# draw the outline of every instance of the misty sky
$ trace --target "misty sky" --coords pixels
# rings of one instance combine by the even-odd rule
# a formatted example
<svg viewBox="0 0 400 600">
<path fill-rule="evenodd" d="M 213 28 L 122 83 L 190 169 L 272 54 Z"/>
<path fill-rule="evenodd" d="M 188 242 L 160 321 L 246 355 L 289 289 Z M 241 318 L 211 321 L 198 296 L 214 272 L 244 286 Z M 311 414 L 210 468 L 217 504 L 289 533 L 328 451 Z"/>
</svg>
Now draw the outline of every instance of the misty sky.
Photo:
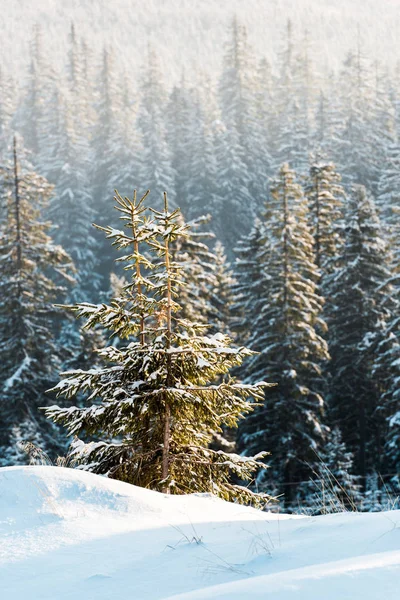
<svg viewBox="0 0 400 600">
<path fill-rule="evenodd" d="M 328 67 L 336 68 L 356 39 L 359 25 L 363 49 L 369 57 L 394 66 L 400 54 L 397 33 L 400 28 L 400 0 L 283 0 L 145 0 L 66 0 L 0 0 L 2 12 L 1 67 L 16 73 L 26 63 L 32 27 L 35 22 L 43 24 L 50 55 L 58 57 L 61 64 L 67 45 L 67 34 L 71 21 L 92 46 L 98 47 L 110 42 L 119 49 L 120 65 L 134 72 L 142 62 L 144 48 L 149 40 L 161 54 L 162 65 L 169 78 L 179 77 L 183 67 L 190 76 L 191 69 L 200 64 L 206 69 L 218 70 L 229 21 L 235 12 L 248 30 L 249 38 L 258 55 L 270 57 L 279 50 L 279 42 L 287 19 L 291 18 L 299 38 L 307 27 L 310 33 L 313 56 L 321 68 Z"/>
</svg>

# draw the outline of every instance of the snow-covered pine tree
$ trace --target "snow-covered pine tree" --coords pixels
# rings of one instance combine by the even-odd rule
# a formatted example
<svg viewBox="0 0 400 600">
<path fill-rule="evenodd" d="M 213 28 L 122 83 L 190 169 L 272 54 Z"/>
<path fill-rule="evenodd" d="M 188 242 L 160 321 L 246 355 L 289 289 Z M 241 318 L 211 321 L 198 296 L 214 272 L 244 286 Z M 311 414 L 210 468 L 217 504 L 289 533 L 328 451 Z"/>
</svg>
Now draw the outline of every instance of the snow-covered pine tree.
<svg viewBox="0 0 400 600">
<path fill-rule="evenodd" d="M 59 108 L 62 126 L 53 157 L 51 163 L 52 180 L 56 182 L 55 194 L 50 204 L 49 211 L 50 218 L 55 227 L 53 235 L 55 241 L 63 247 L 73 259 L 76 269 L 76 285 L 70 292 L 69 303 L 84 299 L 95 300 L 100 286 L 100 277 L 98 273 L 98 260 L 96 255 L 99 244 L 94 236 L 92 224 L 95 213 L 88 174 L 90 170 L 90 166 L 87 142 L 74 127 L 74 121 L 68 104 L 65 100 Z"/>
<path fill-rule="evenodd" d="M 337 131 L 332 144 L 332 155 L 345 184 L 361 184 L 376 192 L 379 175 L 379 162 L 378 157 L 381 153 L 383 136 L 378 134 L 374 125 L 376 113 L 375 108 L 374 87 L 371 81 L 371 69 L 361 49 L 360 39 L 358 39 L 357 48 L 349 53 L 343 66 L 343 70 L 339 80 L 341 103 L 341 124 Z"/>
<path fill-rule="evenodd" d="M 265 166 L 268 161 L 259 122 L 254 114 L 256 109 L 256 89 L 255 78 L 256 68 L 248 42 L 246 29 L 234 18 L 231 28 L 231 34 L 224 59 L 224 68 L 219 84 L 219 92 L 223 125 L 216 136 L 216 152 L 218 168 L 219 191 L 221 196 L 221 202 L 219 210 L 215 216 L 218 236 L 226 246 L 230 238 L 237 239 L 244 230 L 249 230 L 255 213 L 256 199 L 265 194 L 259 193 L 260 187 L 265 191 Z M 244 214 L 239 208 L 245 204 L 247 208 Z M 240 223 L 238 217 L 239 213 L 241 216 Z"/>
<path fill-rule="evenodd" d="M 235 275 L 236 283 L 233 289 L 235 300 L 233 307 L 233 321 L 232 326 L 237 338 L 247 343 L 252 334 L 255 321 L 259 315 L 269 291 L 270 276 L 260 262 L 260 256 L 265 245 L 265 237 L 264 224 L 260 219 L 256 218 L 252 229 L 248 235 L 239 240 L 236 250 Z"/>
<path fill-rule="evenodd" d="M 214 334 L 220 332 L 232 337 L 233 311 L 233 307 L 235 302 L 234 287 L 237 283 L 232 270 L 230 264 L 227 260 L 223 245 L 218 240 L 213 248 L 214 262 L 213 269 L 214 281 L 209 281 L 209 286 L 211 293 L 209 302 L 210 306 L 208 314 L 209 333 Z"/>
<path fill-rule="evenodd" d="M 185 218 L 194 219 L 204 214 L 212 214 L 216 218 L 221 209 L 221 198 L 215 140 L 221 130 L 222 126 L 215 96 L 215 91 L 208 77 L 198 75 L 193 101 L 193 106 L 189 137 L 185 144 L 185 150 L 187 157 L 185 164 L 188 171 L 186 175 L 185 186 L 185 201 L 186 205 Z M 217 230 L 217 221 L 212 227 Z"/>
<path fill-rule="evenodd" d="M 114 135 L 116 128 L 116 103 L 118 98 L 116 82 L 116 77 L 113 51 L 104 48 L 100 73 L 98 89 L 97 120 L 92 141 L 94 157 L 93 173 L 92 173 L 96 211 L 100 217 L 99 222 L 103 224 L 109 222 L 111 216 L 114 217 L 109 204 L 107 195 L 103 190 L 108 189 L 113 173 L 115 151 L 116 151 Z"/>
<path fill-rule="evenodd" d="M 397 113 L 398 109 L 395 97 L 397 93 L 397 89 L 393 91 L 393 83 L 388 69 L 383 67 L 377 60 L 374 64 L 375 76 L 375 86 L 374 103 L 372 115 L 372 141 L 374 145 L 375 160 L 376 168 L 373 181 L 371 185 L 371 189 L 377 199 L 379 192 L 379 184 L 381 173 L 385 170 L 386 166 L 387 148 L 398 140 L 398 127 L 397 120 L 399 116 Z"/>
<path fill-rule="evenodd" d="M 26 80 L 24 93 L 17 111 L 16 118 L 16 124 L 19 132 L 22 133 L 26 147 L 32 153 L 34 166 L 40 161 L 40 153 L 42 149 L 43 132 L 41 127 L 44 112 L 43 107 L 45 100 L 45 79 L 47 68 L 44 57 L 43 38 L 43 33 L 40 26 L 36 24 L 33 29 L 32 38 L 30 42 L 30 63 Z"/>
<path fill-rule="evenodd" d="M 93 198 L 93 207 L 95 211 L 95 221 L 101 225 L 112 223 L 115 219 L 106 190 L 113 189 L 112 184 L 115 173 L 115 169 L 122 142 L 117 117 L 120 107 L 120 99 L 117 88 L 114 54 L 112 50 L 104 48 L 103 52 L 98 89 L 98 100 L 96 108 L 96 122 L 94 128 L 92 140 L 92 151 L 93 161 L 91 173 L 91 194 Z M 108 291 L 110 275 L 114 265 L 115 256 L 112 251 L 97 234 L 96 236 L 103 258 L 100 269 L 102 291 Z"/>
<path fill-rule="evenodd" d="M 315 129 L 313 133 L 312 142 L 314 148 L 319 152 L 323 151 L 325 149 L 327 141 L 327 129 L 329 132 L 329 126 L 327 123 L 328 118 L 327 115 L 327 99 L 325 93 L 320 89 L 319 97 L 316 109 L 315 116 Z"/>
<path fill-rule="evenodd" d="M 157 56 L 153 49 L 149 46 L 147 64 L 141 87 L 141 101 L 138 113 L 137 125 L 143 141 L 141 180 L 143 186 L 152 190 L 156 195 L 161 197 L 162 191 L 169 188 L 171 205 L 175 205 L 176 193 L 174 187 L 175 173 L 171 163 L 171 152 L 167 142 L 167 135 L 165 121 L 165 113 L 167 105 L 167 96 L 159 63 Z"/>
<path fill-rule="evenodd" d="M 7 141 L 10 137 L 10 130 L 11 120 L 15 109 L 16 97 L 16 89 L 14 81 L 8 72 L 7 74 L 2 66 L 0 69 L 0 160 L 6 161 L 7 154 L 8 150 L 7 145 Z"/>
<path fill-rule="evenodd" d="M 139 101 L 130 81 L 125 73 L 120 84 L 119 102 L 120 102 L 118 119 L 115 125 L 115 136 L 118 141 L 114 158 L 114 168 L 112 171 L 109 189 L 115 189 L 117 186 L 127 194 L 131 195 L 133 190 L 137 187 L 142 178 L 142 165 L 143 145 L 140 133 L 136 125 Z"/>
<path fill-rule="evenodd" d="M 321 161 L 316 161 L 311 164 L 308 178 L 305 187 L 305 191 L 309 206 L 311 225 L 311 233 L 314 239 L 315 261 L 318 268 L 322 270 L 322 275 L 329 267 L 329 263 L 339 252 L 342 241 L 342 208 L 344 196 L 344 190 L 340 184 L 341 178 L 332 163 Z"/>
<path fill-rule="evenodd" d="M 284 160 L 288 160 L 296 170 L 303 171 L 308 165 L 309 153 L 311 149 L 312 119 L 312 111 L 314 102 L 315 72 L 312 67 L 310 41 L 309 32 L 306 30 L 303 38 L 298 45 L 294 58 L 293 65 L 293 77 L 292 84 L 294 92 L 295 101 L 295 105 L 291 107 L 290 105 L 293 99 L 289 99 L 287 116 L 289 121 L 285 126 L 290 128 L 290 120 L 293 118 L 292 128 L 293 137 L 289 156 L 284 157 Z"/>
<path fill-rule="evenodd" d="M 276 169 L 283 161 L 287 161 L 298 172 L 305 172 L 308 168 L 308 154 L 310 150 L 311 134 L 311 110 L 313 102 L 312 91 L 312 74 L 308 34 L 306 34 L 302 43 L 295 43 L 293 37 L 293 30 L 291 21 L 289 20 L 286 27 L 284 48 L 280 57 L 280 71 L 276 83 L 275 108 L 277 112 L 276 123 L 274 127 L 276 131 L 273 143 L 274 155 L 274 165 Z"/>
<path fill-rule="evenodd" d="M 278 54 L 278 75 L 275 79 L 274 100 L 274 104 L 275 118 L 271 124 L 272 134 L 272 155 L 274 158 L 274 162 L 273 166 L 277 168 L 281 163 L 282 152 L 285 156 L 284 160 L 290 159 L 289 150 L 290 139 L 289 137 L 283 145 L 282 132 L 286 126 L 287 116 L 290 102 L 286 101 L 289 97 L 291 101 L 295 100 L 293 84 L 294 50 L 292 21 L 288 20 L 286 24 L 284 39 Z"/>
<path fill-rule="evenodd" d="M 379 356 L 383 351 L 382 345 L 388 337 L 391 317 L 399 308 L 391 281 L 390 260 L 387 246 L 375 208 L 373 199 L 362 186 L 355 186 L 346 204 L 345 221 L 345 245 L 342 254 L 337 258 L 335 268 L 327 281 L 331 296 L 328 324 L 330 333 L 331 375 L 329 398 L 330 420 L 341 429 L 345 444 L 355 455 L 357 472 L 361 477 L 361 483 L 364 491 L 367 472 L 373 470 L 383 472 L 385 417 L 383 387 L 385 369 L 376 365 Z"/>
<path fill-rule="evenodd" d="M 382 455 L 376 466 L 377 481 L 381 484 L 392 485 L 395 491 L 393 495 L 400 492 L 400 470 L 399 466 L 400 448 L 400 392 L 399 388 L 400 374 L 400 333 L 399 329 L 400 323 L 398 308 L 398 291 L 399 287 L 398 274 L 393 279 L 395 300 L 390 298 L 391 314 L 388 319 L 385 334 L 374 348 L 374 362 L 372 370 L 372 376 L 375 382 L 378 382 L 379 401 L 373 418 L 377 425 L 376 435 L 378 448 L 383 448 Z M 367 493 L 368 491 L 368 477 L 367 479 Z"/>
<path fill-rule="evenodd" d="M 340 146 L 340 137 L 343 127 L 343 112 L 342 95 L 343 87 L 338 83 L 337 76 L 332 72 L 327 74 L 324 84 L 319 91 L 318 97 L 315 102 L 315 108 L 312 123 L 311 148 L 313 152 L 322 157 L 328 156 L 338 158 L 334 153 L 336 149 Z"/>
<path fill-rule="evenodd" d="M 126 339 L 128 344 L 117 348 L 110 346 L 101 350 L 100 355 L 109 363 L 105 368 L 67 372 L 54 390 L 70 399 L 81 391 L 86 393 L 89 406 L 83 408 L 73 407 L 66 410 L 56 406 L 47 409 L 46 414 L 56 422 L 65 424 L 70 434 L 100 435 L 108 441 L 76 443 L 74 455 L 79 458 L 84 468 L 142 486 L 169 493 L 212 492 L 226 499 L 259 504 L 263 500 L 246 488 L 231 483 L 231 473 L 243 480 L 248 480 L 259 466 L 262 456 L 250 458 L 213 450 L 208 447 L 214 431 L 220 431 L 222 425 L 236 426 L 239 419 L 253 408 L 247 397 L 262 401 L 264 382 L 245 385 L 229 380 L 218 385 L 209 383 L 239 364 L 244 357 L 253 354 L 248 349 L 231 347 L 228 338 L 220 334 L 210 337 L 203 337 L 199 324 L 180 318 L 178 302 L 181 286 L 181 266 L 171 258 L 171 246 L 178 238 L 187 234 L 187 226 L 183 224 L 178 209 L 170 213 L 165 193 L 163 211 L 152 210 L 152 219 L 146 216 L 143 200 L 116 198 L 126 230 L 105 229 L 108 238 L 125 253 L 123 259 L 127 272 L 132 272 L 132 280 L 110 306 L 81 304 L 72 309 L 86 319 L 86 328 L 98 324 Z"/>
<path fill-rule="evenodd" d="M 266 176 L 272 176 L 272 156 L 274 136 L 276 132 L 277 118 L 277 108 L 275 104 L 275 92 L 274 79 L 272 69 L 272 65 L 264 57 L 257 65 L 255 75 L 255 88 L 254 113 L 259 124 L 258 129 L 263 139 L 264 149 L 260 157 L 263 162 L 263 154 L 265 154 L 265 161 L 262 165 L 262 183 L 265 189 L 266 181 Z M 261 200 L 264 194 L 258 194 Z"/>
<path fill-rule="evenodd" d="M 378 410 L 379 419 L 386 418 L 388 426 L 383 428 L 384 458 L 385 472 L 377 477 L 371 476 L 369 481 L 385 482 L 385 485 L 392 485 L 395 491 L 394 496 L 400 489 L 400 472 L 399 468 L 400 446 L 400 392 L 398 384 L 400 380 L 400 322 L 398 309 L 391 298 L 391 315 L 388 319 L 385 336 L 378 345 L 375 352 L 376 356 L 373 368 L 373 379 L 380 381 L 380 400 Z M 399 134 L 398 122 L 399 118 L 399 102 L 395 102 L 397 127 L 396 140 L 386 146 L 386 162 L 379 181 L 377 202 L 383 231 L 388 241 L 390 252 L 390 268 L 392 275 L 392 292 L 398 307 L 400 283 L 399 269 L 400 249 L 399 236 L 400 232 L 398 221 L 400 214 L 400 197 L 397 191 L 397 187 L 400 182 L 400 146 L 398 142 Z M 368 477 L 367 479 L 366 504 L 374 495 L 368 487 Z"/>
<path fill-rule="evenodd" d="M 80 125 L 80 131 L 87 133 L 90 120 L 89 115 L 89 99 L 90 95 L 91 79 L 88 75 L 86 61 L 85 51 L 79 43 L 74 23 L 71 23 L 69 35 L 69 42 L 68 57 L 66 71 L 69 94 L 72 100 L 74 108 L 73 116 L 75 120 L 74 124 L 76 130 L 79 123 Z"/>
<path fill-rule="evenodd" d="M 48 201 L 52 188 L 45 179 L 32 172 L 20 172 L 17 157 L 16 142 L 14 138 L 14 164 L 3 167 L 5 194 L 7 198 L 7 217 L 0 230 L 0 349 L 3 357 L 0 366 L 0 417 L 1 421 L 0 446 L 4 464 L 10 464 L 14 451 L 12 446 L 15 435 L 40 443 L 45 451 L 52 451 L 60 447 L 60 433 L 44 419 L 37 407 L 47 403 L 46 389 L 55 381 L 55 372 L 59 366 L 62 350 L 55 337 L 55 310 L 52 304 L 65 292 L 59 278 L 69 279 L 72 268 L 71 259 L 61 247 L 54 245 L 47 232 L 51 225 L 43 221 L 39 214 Z"/>
<path fill-rule="evenodd" d="M 323 302 L 317 291 L 319 272 L 314 261 L 313 239 L 309 232 L 307 204 L 301 187 L 296 181 L 295 173 L 285 163 L 272 186 L 261 237 L 262 242 L 254 259 L 258 261 L 259 279 L 263 280 L 263 296 L 256 301 L 259 309 L 254 317 L 248 342 L 259 353 L 249 359 L 245 366 L 246 381 L 253 381 L 261 377 L 267 377 L 279 385 L 268 394 L 266 403 L 245 420 L 239 430 L 239 450 L 252 453 L 264 450 L 271 451 L 269 477 L 285 495 L 285 503 L 289 506 L 296 490 L 296 483 L 310 477 L 319 450 L 324 438 L 325 428 L 322 422 L 324 402 L 321 393 L 323 380 L 321 366 L 329 357 L 326 341 L 316 332 L 325 329 L 320 315 Z M 255 285 L 249 280 L 249 286 Z"/>
<path fill-rule="evenodd" d="M 170 249 L 173 260 L 181 267 L 182 286 L 179 295 L 180 317 L 187 320 L 207 325 L 211 306 L 212 287 L 217 283 L 214 272 L 214 266 L 216 259 L 213 253 L 206 244 L 215 236 L 210 232 L 205 230 L 205 225 L 210 221 L 210 216 L 208 215 L 188 222 L 189 227 L 185 236 L 178 237 L 172 244 Z M 182 225 L 184 222 L 183 217 L 181 217 Z"/>
<path fill-rule="evenodd" d="M 398 222 L 400 210 L 400 195 L 399 191 L 400 175 L 400 145 L 397 141 L 387 146 L 385 167 L 381 174 L 378 187 L 377 205 L 379 209 L 380 216 L 383 226 L 387 228 L 388 232 L 393 244 L 398 243 Z"/>
<path fill-rule="evenodd" d="M 376 202 L 383 228 L 385 229 L 390 243 L 395 262 L 394 268 L 398 270 L 400 254 L 400 228 L 399 224 L 400 216 L 400 194 L 399 190 L 400 180 L 400 102 L 396 107 L 397 119 L 399 122 L 395 138 L 396 139 L 386 145 L 384 167 L 381 171 L 378 185 L 377 198 Z"/>
<path fill-rule="evenodd" d="M 209 335 L 213 335 L 222 333 L 234 339 L 233 330 L 234 317 L 233 316 L 233 309 L 235 301 L 234 287 L 237 283 L 226 257 L 225 250 L 221 243 L 217 241 L 213 249 L 213 276 L 208 283 L 209 296 L 208 301 L 208 310 L 207 331 Z M 222 426 L 223 434 L 215 432 L 212 447 L 218 449 L 234 451 L 236 448 L 236 429 Z"/>
<path fill-rule="evenodd" d="M 179 207 L 186 216 L 191 202 L 187 196 L 187 191 L 192 182 L 188 179 L 193 175 L 190 168 L 192 160 L 192 154 L 200 150 L 194 146 L 193 134 L 195 133 L 196 110 L 193 91 L 188 88 L 184 75 L 182 75 L 180 85 L 173 88 L 166 110 L 166 136 L 171 158 L 171 164 L 174 175 L 174 187 Z"/>
<path fill-rule="evenodd" d="M 249 172 L 243 158 L 243 151 L 238 133 L 235 128 L 228 129 L 222 123 L 215 132 L 215 152 L 219 184 L 218 197 L 219 202 L 213 211 L 214 225 L 217 237 L 226 246 L 230 245 L 232 239 L 238 239 L 240 235 L 249 230 L 254 216 L 254 202 L 250 192 L 250 179 Z M 243 206 L 246 206 L 245 216 L 243 215 Z M 238 219 L 238 215 L 242 215 L 244 219 Z"/>
</svg>

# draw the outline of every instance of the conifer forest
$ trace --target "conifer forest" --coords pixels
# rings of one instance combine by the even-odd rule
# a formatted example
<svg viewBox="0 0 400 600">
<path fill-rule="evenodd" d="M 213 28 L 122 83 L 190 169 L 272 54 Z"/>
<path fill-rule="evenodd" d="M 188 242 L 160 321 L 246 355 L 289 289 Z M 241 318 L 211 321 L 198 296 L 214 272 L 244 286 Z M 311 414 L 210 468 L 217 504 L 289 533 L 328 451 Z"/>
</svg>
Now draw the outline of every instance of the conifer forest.
<svg viewBox="0 0 400 600">
<path fill-rule="evenodd" d="M 5 52 L 0 63 L 0 467 L 47 459 L 166 493 L 211 492 L 225 499 L 260 506 L 266 499 L 290 512 L 335 510 L 335 503 L 365 511 L 379 510 L 400 493 L 400 64 L 384 52 L 376 53 L 362 28 L 355 25 L 330 63 L 321 45 L 321 32 L 287 15 L 263 26 L 269 41 L 264 52 L 252 33 L 252 21 L 240 10 L 225 18 L 222 38 L 213 42 L 213 60 L 203 61 L 200 49 L 168 71 L 161 37 L 140 29 L 134 69 L 129 68 L 129 52 L 115 25 L 114 36 L 89 38 L 76 18 L 63 25 L 57 52 L 51 50 L 55 34 L 47 23 L 32 24 L 28 51 L 9 64 Z M 209 24 L 200 31 L 206 38 Z"/>
</svg>

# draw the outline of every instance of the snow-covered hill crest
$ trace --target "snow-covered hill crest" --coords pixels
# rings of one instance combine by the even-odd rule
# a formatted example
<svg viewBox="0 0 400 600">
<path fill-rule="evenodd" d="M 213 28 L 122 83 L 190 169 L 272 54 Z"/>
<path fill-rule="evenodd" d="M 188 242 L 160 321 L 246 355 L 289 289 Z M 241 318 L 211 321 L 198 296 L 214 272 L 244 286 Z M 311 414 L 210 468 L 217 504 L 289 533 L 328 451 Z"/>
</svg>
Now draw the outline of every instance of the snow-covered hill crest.
<svg viewBox="0 0 400 600">
<path fill-rule="evenodd" d="M 238 599 L 257 598 L 316 600 L 397 600 L 400 592 L 400 511 L 370 514 L 342 514 L 312 518 L 269 514 L 232 504 L 207 496 L 195 495 L 172 497 L 76 470 L 51 467 L 13 467 L 0 469 L 0 581 L 5 598 L 38 600 L 74 598 L 78 595 L 87 600 L 130 599 L 145 600 L 171 599 L 190 600 L 210 598 Z"/>
</svg>

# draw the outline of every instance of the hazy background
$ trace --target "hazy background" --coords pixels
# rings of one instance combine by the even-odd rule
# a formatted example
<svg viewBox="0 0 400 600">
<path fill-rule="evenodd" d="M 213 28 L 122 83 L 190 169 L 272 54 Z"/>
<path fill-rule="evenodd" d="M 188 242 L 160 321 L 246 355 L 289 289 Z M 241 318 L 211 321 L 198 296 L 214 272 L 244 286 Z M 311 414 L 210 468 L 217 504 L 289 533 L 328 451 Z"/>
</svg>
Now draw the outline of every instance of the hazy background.
<svg viewBox="0 0 400 600">
<path fill-rule="evenodd" d="M 223 46 L 228 36 L 227 25 L 235 14 L 248 30 L 249 41 L 258 55 L 263 55 L 271 59 L 278 46 L 282 31 L 288 18 L 292 19 L 297 30 L 309 29 L 314 58 L 321 69 L 325 67 L 337 68 L 356 36 L 359 26 L 365 52 L 373 59 L 383 60 L 392 65 L 398 61 L 398 47 L 397 34 L 400 24 L 400 4 L 399 0 L 281 0 L 101 0 L 1 0 L 1 39 L 2 67 L 14 71 L 20 69 L 27 59 L 32 28 L 35 22 L 40 22 L 45 30 L 49 53 L 61 65 L 67 46 L 67 35 L 71 21 L 75 22 L 79 35 L 84 36 L 90 45 L 101 46 L 105 43 L 112 43 L 119 51 L 118 60 L 128 69 L 136 71 L 142 60 L 145 45 L 149 39 L 160 53 L 161 64 L 167 76 L 176 79 L 184 66 L 188 76 L 195 65 L 216 71 L 220 66 Z"/>
</svg>

